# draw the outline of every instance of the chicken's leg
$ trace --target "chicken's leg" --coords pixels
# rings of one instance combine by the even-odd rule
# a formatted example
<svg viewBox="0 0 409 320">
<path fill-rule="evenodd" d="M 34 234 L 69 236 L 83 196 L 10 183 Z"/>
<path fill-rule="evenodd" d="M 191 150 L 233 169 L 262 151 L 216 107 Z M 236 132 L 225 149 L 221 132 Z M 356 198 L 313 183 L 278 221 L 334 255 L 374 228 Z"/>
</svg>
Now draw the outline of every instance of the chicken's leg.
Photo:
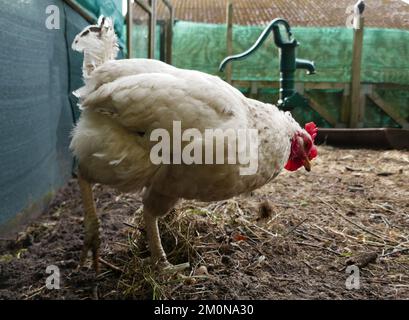
<svg viewBox="0 0 409 320">
<path fill-rule="evenodd" d="M 170 266 L 163 248 L 160 237 L 158 225 L 158 217 L 151 214 L 148 210 L 144 209 L 144 218 L 146 229 L 149 249 L 151 253 L 151 260 L 154 265 L 158 265 L 161 267 L 166 267 Z"/>
<path fill-rule="evenodd" d="M 99 248 L 100 244 L 99 229 L 99 221 L 96 212 L 95 204 L 93 196 L 92 187 L 90 183 L 82 177 L 80 173 L 78 175 L 78 181 L 80 188 L 81 195 L 84 209 L 84 225 L 85 231 L 84 246 L 81 254 L 80 261 L 80 265 L 83 265 L 87 257 L 89 251 L 93 252 L 92 253 L 93 259 L 93 268 L 98 275 L 99 270 L 99 265 L 98 261 L 99 257 Z"/>
<path fill-rule="evenodd" d="M 158 218 L 167 214 L 177 201 L 177 199 L 162 195 L 149 188 L 145 193 L 143 198 L 144 210 L 143 216 L 145 223 L 148 241 L 148 245 L 151 253 L 151 260 L 153 264 L 165 270 L 178 271 L 190 266 L 187 264 L 176 266 L 171 265 L 168 261 L 161 242 L 158 225 Z"/>
</svg>

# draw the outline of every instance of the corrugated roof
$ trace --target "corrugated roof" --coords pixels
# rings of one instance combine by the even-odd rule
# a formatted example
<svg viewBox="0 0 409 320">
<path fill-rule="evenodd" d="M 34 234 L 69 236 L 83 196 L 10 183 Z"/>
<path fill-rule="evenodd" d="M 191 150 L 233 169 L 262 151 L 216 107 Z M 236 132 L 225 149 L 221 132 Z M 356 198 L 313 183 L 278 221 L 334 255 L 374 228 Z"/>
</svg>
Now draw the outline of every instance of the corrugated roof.
<svg viewBox="0 0 409 320">
<path fill-rule="evenodd" d="M 232 0 L 234 8 L 234 24 L 247 25 L 262 25 L 266 24 L 275 18 L 280 17 L 287 19 L 294 26 L 346 26 L 348 18 L 352 13 L 353 7 L 355 0 L 236 0 Z M 409 29 L 409 1 L 397 0 L 366 0 L 366 4 L 365 17 L 367 26 L 375 27 Z M 226 7 L 228 0 L 168 0 L 174 5 L 175 11 L 175 18 L 181 20 L 210 23 L 225 23 L 226 17 Z M 158 18 L 163 19 L 168 14 L 161 0 L 159 0 L 158 9 Z M 139 10 L 135 10 L 135 19 L 143 18 Z"/>
</svg>

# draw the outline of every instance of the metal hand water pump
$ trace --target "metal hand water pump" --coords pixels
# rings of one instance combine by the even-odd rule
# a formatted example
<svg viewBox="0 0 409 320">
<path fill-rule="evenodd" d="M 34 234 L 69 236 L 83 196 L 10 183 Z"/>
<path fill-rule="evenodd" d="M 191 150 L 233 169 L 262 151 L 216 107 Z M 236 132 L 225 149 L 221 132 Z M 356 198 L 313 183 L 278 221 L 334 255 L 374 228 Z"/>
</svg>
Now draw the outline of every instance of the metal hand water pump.
<svg viewBox="0 0 409 320">
<path fill-rule="evenodd" d="M 297 106 L 308 106 L 308 101 L 298 93 L 295 90 L 295 71 L 298 69 L 306 69 L 308 74 L 315 74 L 315 67 L 314 62 L 296 58 L 296 47 L 300 44 L 292 36 L 290 25 L 286 20 L 278 18 L 270 22 L 270 23 L 264 30 L 253 46 L 243 53 L 226 57 L 220 64 L 219 70 L 223 71 L 227 63 L 236 60 L 243 60 L 256 51 L 264 42 L 269 35 L 270 31 L 273 31 L 274 41 L 279 50 L 280 68 L 280 91 L 278 105 L 281 109 L 287 110 L 291 110 Z M 280 26 L 284 27 L 285 31 L 282 33 Z"/>
</svg>

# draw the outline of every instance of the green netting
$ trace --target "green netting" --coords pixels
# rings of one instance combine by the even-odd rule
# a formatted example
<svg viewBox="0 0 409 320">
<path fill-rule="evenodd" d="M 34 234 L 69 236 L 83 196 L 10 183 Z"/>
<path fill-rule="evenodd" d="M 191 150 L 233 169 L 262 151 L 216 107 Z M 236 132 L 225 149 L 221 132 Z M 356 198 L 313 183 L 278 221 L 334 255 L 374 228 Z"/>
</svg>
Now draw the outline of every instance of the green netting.
<svg viewBox="0 0 409 320">
<path fill-rule="evenodd" d="M 74 118 L 72 107 L 78 102 L 69 94 L 83 84 L 81 71 L 82 63 L 82 55 L 69 49 L 74 38 L 88 23 L 61 0 L 12 1 L 0 0 L 0 74 L 0 233 L 10 231 L 10 227 L 23 222 L 26 217 L 39 211 L 50 200 L 50 196 L 70 178 L 73 159 L 68 147 Z M 51 5 L 58 6 L 61 17 L 61 29 L 45 29 L 46 8 Z"/>
<path fill-rule="evenodd" d="M 134 58 L 148 58 L 148 42 L 149 44 L 148 37 L 149 29 L 148 25 L 144 25 L 133 25 L 132 40 L 133 41 L 132 56 Z M 160 59 L 160 43 L 161 29 L 161 25 L 156 25 L 155 46 L 155 59 Z"/>
<path fill-rule="evenodd" d="M 120 39 L 119 40 L 120 45 L 122 49 L 126 49 L 125 43 L 124 22 L 124 18 L 122 14 L 122 0 L 74 0 L 85 9 L 96 19 L 101 15 L 114 18 L 115 30 Z"/>
<path fill-rule="evenodd" d="M 310 76 L 306 75 L 304 71 L 297 72 L 296 80 L 303 82 L 326 82 L 347 83 L 351 82 L 351 68 L 353 33 L 352 29 L 342 28 L 326 28 L 292 27 L 294 36 L 301 44 L 297 52 L 297 57 L 315 61 L 317 68 L 317 74 Z M 364 45 L 362 63 L 362 83 L 384 83 L 409 84 L 409 31 L 405 30 L 366 28 L 364 36 Z M 221 25 L 178 21 L 174 28 L 173 63 L 178 67 L 198 70 L 223 77 L 225 75 L 218 72 L 218 66 L 226 55 L 226 25 Z M 275 46 L 272 37 L 258 51 L 245 60 L 233 62 L 233 79 L 245 81 L 278 81 L 279 77 L 278 63 L 278 50 Z M 233 53 L 245 52 L 256 40 L 264 28 L 260 26 L 244 26 L 234 25 L 233 30 Z M 320 90 L 313 90 L 309 92 L 317 102 L 325 106 L 332 116 L 339 120 L 340 115 L 342 96 L 342 91 Z M 400 127 L 394 121 L 368 99 L 365 115 L 364 127 Z M 409 92 L 402 90 L 379 90 L 378 93 L 395 108 L 405 118 L 409 118 Z M 311 109 L 297 108 L 293 110 L 293 115 L 302 122 L 313 120 L 323 127 L 329 127 L 328 123 L 320 117 L 318 113 Z M 261 89 L 257 97 L 259 100 L 272 103 L 278 100 L 278 91 L 273 89 Z M 248 89 L 242 88 L 243 93 L 249 93 Z"/>
<path fill-rule="evenodd" d="M 302 71 L 297 73 L 297 81 L 332 82 L 350 82 L 353 30 L 345 28 L 324 28 L 292 27 L 294 36 L 301 44 L 298 50 L 298 57 L 316 61 L 318 72 L 315 76 L 308 76 Z M 409 31 L 403 30 L 365 28 L 362 73 L 362 81 L 370 83 L 386 83 L 409 84 Z M 226 55 L 226 26 L 213 24 L 197 23 L 178 21 L 174 28 L 173 62 L 177 66 L 195 69 L 214 74 L 218 73 L 218 65 Z M 245 60 L 234 62 L 233 73 L 233 79 L 240 80 L 277 80 L 279 76 L 278 71 L 278 51 L 271 38 L 256 53 Z M 255 41 L 263 30 L 262 26 L 241 26 L 235 25 L 233 29 L 233 47 L 234 53 L 239 53 L 248 49 Z"/>
</svg>

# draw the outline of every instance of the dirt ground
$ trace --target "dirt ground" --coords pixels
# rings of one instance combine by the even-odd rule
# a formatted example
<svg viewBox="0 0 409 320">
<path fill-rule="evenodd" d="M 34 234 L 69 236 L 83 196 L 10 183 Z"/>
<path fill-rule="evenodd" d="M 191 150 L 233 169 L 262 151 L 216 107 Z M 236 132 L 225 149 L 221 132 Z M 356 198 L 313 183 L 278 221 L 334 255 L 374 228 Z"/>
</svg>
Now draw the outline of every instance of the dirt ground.
<svg viewBox="0 0 409 320">
<path fill-rule="evenodd" d="M 220 202 L 206 203 L 183 201 L 162 221 L 160 227 L 165 249 L 171 262 L 175 264 L 189 261 L 191 267 L 180 274 L 159 274 L 141 259 L 148 256 L 145 233 L 141 217 L 141 201 L 138 195 L 122 194 L 97 184 L 94 188 L 99 215 L 102 223 L 101 272 L 97 278 L 90 266 L 77 268 L 83 237 L 81 202 L 76 182 L 72 181 L 58 193 L 50 207 L 36 223 L 31 225 L 15 239 L 0 239 L 0 299 L 279 299 L 409 299 L 409 152 L 338 149 L 327 146 L 318 148 L 320 153 L 310 174 L 301 169 L 295 173 L 283 172 L 276 180 L 251 194 Z M 47 276 L 46 269 L 50 264 L 58 266 L 61 273 L 60 290 L 49 290 L 45 285 Z M 356 265 L 359 269 L 359 289 L 346 289 L 346 283 L 349 276 L 346 271 L 347 265 Z"/>
</svg>

